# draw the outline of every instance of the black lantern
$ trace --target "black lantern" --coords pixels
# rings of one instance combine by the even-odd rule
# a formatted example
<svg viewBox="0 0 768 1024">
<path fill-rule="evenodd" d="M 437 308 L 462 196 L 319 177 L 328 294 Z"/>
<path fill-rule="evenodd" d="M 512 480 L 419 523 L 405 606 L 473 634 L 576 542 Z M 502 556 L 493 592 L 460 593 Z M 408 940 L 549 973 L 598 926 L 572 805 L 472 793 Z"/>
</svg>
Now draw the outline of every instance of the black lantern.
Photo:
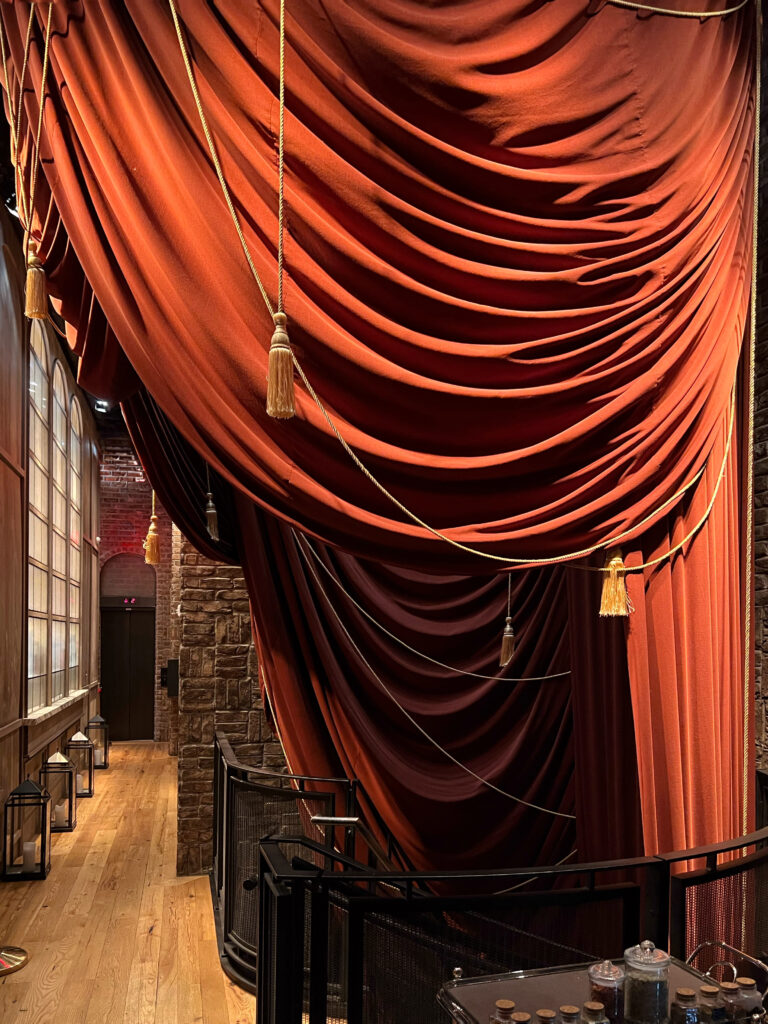
<svg viewBox="0 0 768 1024">
<path fill-rule="evenodd" d="M 5 804 L 3 844 L 3 880 L 8 881 L 45 879 L 51 866 L 50 857 L 50 794 L 33 780 L 27 779 L 11 792 Z"/>
<path fill-rule="evenodd" d="M 94 743 L 79 730 L 65 745 L 65 752 L 68 758 L 74 763 L 76 771 L 76 794 L 77 798 L 93 797 L 94 793 Z"/>
<path fill-rule="evenodd" d="M 88 723 L 84 732 L 94 744 L 94 764 L 96 769 L 105 769 L 109 767 L 109 726 L 103 717 L 96 715 Z"/>
<path fill-rule="evenodd" d="M 51 832 L 73 831 L 76 826 L 76 810 L 77 806 L 76 787 L 76 769 L 75 764 L 58 751 L 48 759 L 40 770 L 39 777 L 40 784 L 47 790 L 51 797 Z"/>
</svg>

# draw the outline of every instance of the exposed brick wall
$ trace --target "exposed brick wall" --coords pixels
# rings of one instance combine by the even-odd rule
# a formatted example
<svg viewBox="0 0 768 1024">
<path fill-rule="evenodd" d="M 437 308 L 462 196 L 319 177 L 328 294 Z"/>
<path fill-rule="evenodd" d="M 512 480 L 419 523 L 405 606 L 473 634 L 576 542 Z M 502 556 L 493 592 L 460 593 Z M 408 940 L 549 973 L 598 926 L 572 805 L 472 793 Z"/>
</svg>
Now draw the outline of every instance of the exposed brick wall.
<svg viewBox="0 0 768 1024">
<path fill-rule="evenodd" d="M 102 568 L 115 556 L 130 554 L 144 558 L 143 543 L 149 526 L 151 510 L 151 488 L 127 435 L 104 436 L 101 468 L 100 561 Z M 171 578 L 171 520 L 159 503 L 157 507 L 161 562 L 154 568 L 156 608 L 154 736 L 156 740 L 167 740 L 168 724 L 168 702 L 166 694 L 160 685 L 160 670 L 169 657 L 170 590 Z"/>
<path fill-rule="evenodd" d="M 215 729 L 226 733 L 238 757 L 251 765 L 284 769 L 282 750 L 266 723 L 259 687 L 256 653 L 252 641 L 249 603 L 241 568 L 214 564 L 195 550 L 185 539 L 181 541 L 180 587 L 181 609 L 178 763 L 179 791 L 177 866 L 180 875 L 208 870 L 212 865 L 213 788 L 213 738 Z"/>
<path fill-rule="evenodd" d="M 170 595 L 169 636 L 169 657 L 178 659 L 181 636 L 181 617 L 180 613 L 181 591 L 181 553 L 182 537 L 180 532 L 174 523 L 172 530 L 171 576 Z M 168 747 L 170 755 L 178 755 L 178 697 L 169 697 L 167 710 L 168 730 Z"/>
<path fill-rule="evenodd" d="M 100 584 L 102 596 L 156 598 L 156 575 L 153 567 L 145 563 L 143 555 L 123 553 L 114 556 L 102 565 Z"/>
</svg>

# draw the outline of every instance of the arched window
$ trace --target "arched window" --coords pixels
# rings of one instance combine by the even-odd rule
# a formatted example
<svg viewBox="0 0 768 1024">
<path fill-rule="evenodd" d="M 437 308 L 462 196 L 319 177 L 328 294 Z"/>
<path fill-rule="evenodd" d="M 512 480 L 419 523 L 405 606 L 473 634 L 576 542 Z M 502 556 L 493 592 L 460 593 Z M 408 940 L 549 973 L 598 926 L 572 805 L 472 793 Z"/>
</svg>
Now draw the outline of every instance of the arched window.
<svg viewBox="0 0 768 1024">
<path fill-rule="evenodd" d="M 70 518 L 69 536 L 70 540 L 69 563 L 69 687 L 72 691 L 79 687 L 80 677 L 80 631 L 82 559 L 82 440 L 82 424 L 80 411 L 77 399 L 73 396 L 71 403 L 70 432 L 70 476 L 69 480 Z"/>
<path fill-rule="evenodd" d="M 38 321 L 32 321 L 30 342 L 29 515 L 28 677 L 27 712 L 31 713 L 61 700 L 80 686 L 82 547 L 81 527 L 82 509 L 83 431 L 81 410 L 76 397 L 70 397 L 63 365 L 57 361 L 49 372 L 50 362 L 45 334 Z"/>
<path fill-rule="evenodd" d="M 49 654 L 49 544 L 50 390 L 49 361 L 45 337 L 38 321 L 33 321 L 31 329 L 29 364 L 29 466 L 28 611 L 28 683 L 27 704 L 29 712 L 47 704 L 47 685 Z"/>
<path fill-rule="evenodd" d="M 66 694 L 66 628 L 67 554 L 67 488 L 68 482 L 67 459 L 68 425 L 67 409 L 68 403 L 67 389 L 61 364 L 56 362 L 53 373 L 52 440 L 52 515 L 51 519 L 52 577 L 53 606 L 51 627 L 52 631 L 51 693 L 50 704 L 60 699 Z"/>
</svg>

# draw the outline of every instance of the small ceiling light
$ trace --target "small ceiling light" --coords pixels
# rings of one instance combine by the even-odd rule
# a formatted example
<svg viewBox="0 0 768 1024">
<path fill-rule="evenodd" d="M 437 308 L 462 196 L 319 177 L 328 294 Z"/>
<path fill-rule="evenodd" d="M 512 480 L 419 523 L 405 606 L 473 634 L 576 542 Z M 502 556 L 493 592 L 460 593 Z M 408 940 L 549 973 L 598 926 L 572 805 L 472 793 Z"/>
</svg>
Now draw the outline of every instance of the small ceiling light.
<svg viewBox="0 0 768 1024">
<path fill-rule="evenodd" d="M 104 399 L 97 399 L 95 402 L 95 408 L 96 412 L 101 413 L 105 413 L 109 412 L 110 406 L 109 402 Z"/>
</svg>

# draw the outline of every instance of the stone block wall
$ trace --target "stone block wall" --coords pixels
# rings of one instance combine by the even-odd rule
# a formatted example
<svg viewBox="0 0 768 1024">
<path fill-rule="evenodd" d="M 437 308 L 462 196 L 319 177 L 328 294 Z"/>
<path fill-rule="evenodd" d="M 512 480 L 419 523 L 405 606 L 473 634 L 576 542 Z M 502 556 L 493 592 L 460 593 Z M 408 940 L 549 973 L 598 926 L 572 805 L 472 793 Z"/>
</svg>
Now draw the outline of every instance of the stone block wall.
<svg viewBox="0 0 768 1024">
<path fill-rule="evenodd" d="M 255 766 L 281 769 L 285 766 L 281 748 L 266 722 L 259 686 L 257 658 L 252 640 L 249 601 L 241 568 L 212 563 L 181 538 L 179 577 L 180 603 L 180 671 L 178 713 L 178 835 L 177 864 L 178 874 L 194 874 L 212 867 L 213 789 L 213 739 L 216 729 L 226 734 L 238 758 Z"/>
<path fill-rule="evenodd" d="M 111 558 L 120 554 L 144 555 L 143 544 L 149 526 L 151 509 L 151 488 L 127 434 L 123 432 L 105 432 L 102 438 L 100 513 L 100 565 L 102 569 Z M 170 604 L 172 539 L 170 518 L 158 502 L 157 507 L 161 560 L 155 568 L 155 680 L 154 739 L 165 741 L 168 737 L 168 706 L 166 692 L 160 687 L 160 670 L 169 657 Z"/>
</svg>

